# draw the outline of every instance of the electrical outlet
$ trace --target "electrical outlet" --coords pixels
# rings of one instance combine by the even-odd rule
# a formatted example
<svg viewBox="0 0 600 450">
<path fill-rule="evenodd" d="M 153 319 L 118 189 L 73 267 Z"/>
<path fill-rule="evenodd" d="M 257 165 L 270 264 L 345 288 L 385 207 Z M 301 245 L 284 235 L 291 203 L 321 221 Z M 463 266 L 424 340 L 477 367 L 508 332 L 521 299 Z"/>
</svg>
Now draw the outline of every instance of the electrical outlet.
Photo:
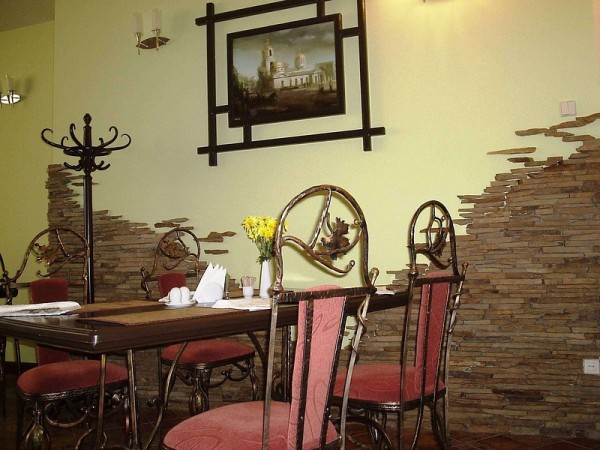
<svg viewBox="0 0 600 450">
<path fill-rule="evenodd" d="M 583 362 L 583 370 L 584 374 L 600 375 L 600 359 L 584 359 Z"/>
</svg>

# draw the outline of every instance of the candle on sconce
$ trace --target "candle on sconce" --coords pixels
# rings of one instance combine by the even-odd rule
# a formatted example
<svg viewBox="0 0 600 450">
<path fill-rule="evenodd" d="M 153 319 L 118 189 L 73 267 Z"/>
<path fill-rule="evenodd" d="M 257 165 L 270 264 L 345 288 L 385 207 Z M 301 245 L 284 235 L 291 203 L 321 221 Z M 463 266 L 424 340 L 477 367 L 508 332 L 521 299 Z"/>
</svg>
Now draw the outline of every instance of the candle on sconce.
<svg viewBox="0 0 600 450">
<path fill-rule="evenodd" d="M 143 34 L 143 17 L 141 12 L 137 12 L 133 14 L 133 30 L 135 35 L 142 34 Z"/>
<path fill-rule="evenodd" d="M 14 81 L 12 76 L 8 75 L 5 76 L 6 84 L 6 90 L 9 92 L 14 91 Z"/>
<path fill-rule="evenodd" d="M 153 9 L 152 12 L 152 29 L 153 31 L 162 29 L 162 11 L 159 9 Z"/>
<path fill-rule="evenodd" d="M 143 32 L 143 16 L 141 12 L 133 12 L 133 30 L 137 43 L 137 53 L 140 54 L 140 49 L 154 49 L 158 50 L 160 46 L 164 45 L 170 40 L 165 37 L 161 37 L 162 17 L 162 11 L 159 9 L 153 9 L 151 18 L 152 22 L 152 37 L 142 40 Z"/>
</svg>

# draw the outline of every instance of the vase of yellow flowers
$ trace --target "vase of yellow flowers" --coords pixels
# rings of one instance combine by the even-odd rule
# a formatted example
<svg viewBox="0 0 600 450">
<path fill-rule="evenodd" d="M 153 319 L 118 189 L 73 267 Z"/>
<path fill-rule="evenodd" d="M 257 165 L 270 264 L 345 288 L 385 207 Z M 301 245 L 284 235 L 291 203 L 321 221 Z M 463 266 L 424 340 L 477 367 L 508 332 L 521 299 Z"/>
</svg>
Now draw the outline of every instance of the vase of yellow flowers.
<svg viewBox="0 0 600 450">
<path fill-rule="evenodd" d="M 271 261 L 273 254 L 274 235 L 278 224 L 278 220 L 272 217 L 266 216 L 249 216 L 243 220 L 242 225 L 248 237 L 257 247 L 259 251 L 259 255 L 257 261 L 261 266 L 259 289 L 259 296 L 262 298 L 270 298 L 269 290 L 272 284 Z"/>
</svg>

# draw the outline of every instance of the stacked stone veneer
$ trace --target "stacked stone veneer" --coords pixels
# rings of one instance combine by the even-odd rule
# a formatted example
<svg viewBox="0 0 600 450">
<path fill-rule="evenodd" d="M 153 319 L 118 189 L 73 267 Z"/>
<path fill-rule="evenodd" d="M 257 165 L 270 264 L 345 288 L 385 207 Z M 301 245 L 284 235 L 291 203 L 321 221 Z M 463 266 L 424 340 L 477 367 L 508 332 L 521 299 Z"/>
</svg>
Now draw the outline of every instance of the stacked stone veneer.
<svg viewBox="0 0 600 450">
<path fill-rule="evenodd" d="M 157 245 L 164 233 L 177 226 L 185 227 L 193 231 L 194 227 L 186 224 L 187 218 L 178 218 L 166 220 L 151 227 L 144 223 L 135 223 L 117 216 L 109 215 L 107 211 L 93 211 L 94 239 L 95 301 L 99 303 L 128 299 L 142 299 L 146 296 L 141 286 L 141 267 L 151 270 Z M 51 165 L 48 169 L 47 187 L 49 198 L 48 221 L 51 226 L 69 226 L 83 234 L 84 226 L 83 221 L 84 213 L 78 198 L 82 190 L 83 176 L 66 169 L 61 165 Z M 142 398 L 151 397 L 157 393 L 157 354 L 153 348 L 136 352 L 138 390 Z M 234 232 L 212 232 L 206 237 L 199 237 L 202 252 L 207 255 L 229 252 L 223 245 L 226 237 L 234 235 Z M 240 397 L 239 388 L 227 385 L 211 394 L 211 400 L 217 403 Z M 178 401 L 185 407 L 185 397 L 190 390 L 177 388 L 174 392 L 174 407 Z M 82 298 L 77 286 L 70 285 L 70 295 L 74 298 Z M 150 286 L 153 291 L 153 298 L 158 299 L 158 289 L 155 282 Z M 242 398 L 250 398 L 250 384 L 246 383 L 248 395 Z M 239 339 L 251 343 L 247 336 L 240 336 Z M 229 282 L 236 283 L 233 277 Z"/>
<path fill-rule="evenodd" d="M 522 136 L 537 134 L 561 138 L 567 142 L 581 141 L 581 146 L 568 159 L 554 158 L 539 162 L 521 154 L 534 152 L 534 148 L 504 150 L 491 153 L 512 155 L 509 160 L 520 165 L 509 173 L 499 174 L 482 195 L 460 197 L 463 203 L 473 205 L 461 210 L 457 223 L 466 224 L 467 235 L 458 237 L 458 258 L 470 262 L 459 320 L 453 340 L 450 381 L 450 412 L 452 428 L 480 432 L 600 437 L 600 376 L 583 375 L 582 359 L 600 357 L 600 139 L 587 135 L 577 135 L 563 130 L 584 126 L 600 118 L 598 114 L 548 128 L 526 130 L 516 133 Z M 370 342 L 391 340 L 399 322 L 383 322 L 370 338 Z M 406 275 L 399 270 L 395 283 L 401 283 Z M 386 350 L 382 347 L 377 354 L 384 358 Z"/>
<path fill-rule="evenodd" d="M 570 133 L 563 130 L 584 126 L 600 117 L 595 115 L 552 127 L 522 131 L 519 135 L 543 134 L 569 142 L 580 141 L 582 145 L 568 159 L 554 158 L 536 162 L 530 155 L 535 148 L 501 150 L 519 167 L 499 175 L 481 195 L 459 197 L 471 207 L 463 209 L 455 222 L 466 225 L 467 234 L 458 238 L 459 257 L 470 264 L 451 357 L 450 392 L 451 429 L 478 432 L 600 437 L 600 376 L 583 375 L 582 359 L 600 357 L 600 208 L 600 140 L 592 136 Z M 156 232 L 145 224 L 135 223 L 102 212 L 94 212 L 97 301 L 141 297 L 139 268 L 150 263 L 154 249 L 164 229 Z M 71 225 L 83 231 L 83 213 L 73 189 L 82 179 L 57 165 L 49 168 L 49 223 Z M 361 357 L 361 361 L 378 360 L 397 361 L 401 318 L 400 310 L 389 310 L 371 315 Z M 148 350 L 138 355 L 140 391 L 152 393 L 155 387 L 155 352 Z M 228 383 L 210 392 L 213 404 L 247 397 L 237 384 Z M 395 275 L 394 284 L 404 284 L 407 270 L 390 271 Z M 173 226 L 179 222 L 174 220 L 158 225 Z M 182 405 L 185 390 L 178 391 Z"/>
</svg>

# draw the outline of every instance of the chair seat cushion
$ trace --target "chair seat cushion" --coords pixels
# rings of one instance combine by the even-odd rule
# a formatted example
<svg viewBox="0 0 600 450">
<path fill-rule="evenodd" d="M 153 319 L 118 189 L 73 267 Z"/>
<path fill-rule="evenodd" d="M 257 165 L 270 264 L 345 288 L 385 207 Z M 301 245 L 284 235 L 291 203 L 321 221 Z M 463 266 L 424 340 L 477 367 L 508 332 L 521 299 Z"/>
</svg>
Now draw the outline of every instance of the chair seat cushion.
<svg viewBox="0 0 600 450">
<path fill-rule="evenodd" d="M 163 442 L 168 449 L 185 450 L 222 450 L 227 449 L 250 450 L 262 448 L 262 434 L 264 401 L 253 401 L 228 405 L 204 412 L 188 419 L 173 427 L 166 435 Z M 287 437 L 290 408 L 290 404 L 282 402 L 271 402 L 269 450 L 274 450 L 294 448 L 294 445 L 288 446 Z M 327 439 L 328 443 L 336 441 L 338 437 L 337 431 L 330 422 L 328 426 Z M 318 447 L 318 442 L 304 443 L 303 448 L 313 449 Z"/>
<path fill-rule="evenodd" d="M 17 381 L 18 388 L 22 393 L 30 395 L 40 395 L 81 390 L 98 387 L 100 372 L 100 361 L 92 360 L 70 360 L 68 361 L 48 364 L 30 369 L 20 375 Z M 126 382 L 128 378 L 127 368 L 109 362 L 106 366 L 106 385 L 121 382 Z"/>
<path fill-rule="evenodd" d="M 349 401 L 356 400 L 365 403 L 400 403 L 400 384 L 401 366 L 397 364 L 359 364 L 354 367 L 349 394 Z M 404 401 L 408 402 L 416 400 L 420 397 L 420 374 L 411 366 L 405 370 L 405 384 Z M 334 396 L 342 398 L 345 380 L 345 372 L 341 372 L 336 378 L 334 390 Z M 433 391 L 433 385 L 425 386 L 425 395 L 431 395 Z M 443 389 L 443 382 L 439 381 L 438 390 Z"/>
<path fill-rule="evenodd" d="M 29 288 L 30 302 L 36 304 L 46 302 L 65 301 L 69 299 L 69 284 L 67 279 L 63 278 L 43 278 L 31 282 Z"/>
<path fill-rule="evenodd" d="M 179 361 L 182 364 L 211 364 L 224 361 L 238 360 L 253 356 L 255 351 L 253 347 L 230 339 L 211 339 L 207 340 L 189 341 Z M 163 349 L 161 356 L 163 360 L 172 361 L 175 357 L 180 348 L 181 344 L 174 344 Z"/>
</svg>

